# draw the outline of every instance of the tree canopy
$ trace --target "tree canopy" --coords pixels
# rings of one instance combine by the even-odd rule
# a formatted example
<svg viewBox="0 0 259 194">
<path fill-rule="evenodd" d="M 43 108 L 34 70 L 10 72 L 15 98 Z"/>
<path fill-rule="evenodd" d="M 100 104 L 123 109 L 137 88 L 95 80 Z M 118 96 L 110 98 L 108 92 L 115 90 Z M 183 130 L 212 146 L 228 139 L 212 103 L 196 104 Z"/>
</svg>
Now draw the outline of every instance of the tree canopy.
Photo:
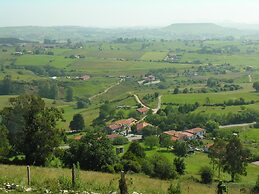
<svg viewBox="0 0 259 194">
<path fill-rule="evenodd" d="M 71 166 L 71 165 L 76 163 L 79 162 L 82 169 L 89 170 L 101 170 L 108 166 L 108 165 L 112 165 L 116 162 L 116 158 L 112 145 L 110 141 L 106 136 L 106 135 L 100 132 L 90 131 L 89 131 L 78 141 L 74 141 L 70 143 L 70 147 L 66 154 L 65 158 L 65 163 L 66 163 Z"/>
<path fill-rule="evenodd" d="M 62 111 L 56 108 L 52 107 L 46 107 L 44 101 L 39 97 L 31 95 L 22 95 L 15 98 L 10 98 L 10 107 L 5 107 L 1 113 L 3 119 L 3 123 L 9 132 L 9 137 L 10 143 L 13 147 L 16 152 L 24 154 L 26 159 L 26 163 L 28 164 L 43 165 L 47 157 L 49 157 L 55 148 L 58 147 L 61 141 L 61 136 L 62 132 L 56 128 L 57 121 L 62 120 Z"/>
<path fill-rule="evenodd" d="M 75 130 L 79 131 L 85 129 L 85 124 L 83 116 L 80 114 L 75 114 L 73 117 L 72 121 L 70 122 L 69 127 L 71 130 Z"/>
</svg>

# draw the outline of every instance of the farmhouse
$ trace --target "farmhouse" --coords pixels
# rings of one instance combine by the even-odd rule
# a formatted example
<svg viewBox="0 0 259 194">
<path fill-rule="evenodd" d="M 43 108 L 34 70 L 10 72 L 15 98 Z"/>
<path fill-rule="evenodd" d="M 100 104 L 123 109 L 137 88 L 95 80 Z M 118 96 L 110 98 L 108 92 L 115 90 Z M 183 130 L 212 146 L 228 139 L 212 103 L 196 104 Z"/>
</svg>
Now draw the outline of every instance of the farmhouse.
<svg viewBox="0 0 259 194">
<path fill-rule="evenodd" d="M 165 131 L 164 134 L 171 136 L 171 140 L 173 141 L 182 140 L 187 140 L 202 139 L 204 136 L 206 132 L 205 129 L 199 128 L 195 128 L 191 129 L 182 131 L 175 131 L 173 130 L 169 131 Z"/>
<path fill-rule="evenodd" d="M 113 140 L 121 136 L 117 134 L 109 134 L 111 135 L 107 135 L 107 138 L 111 140 Z"/>
<path fill-rule="evenodd" d="M 116 121 L 107 126 L 108 132 L 111 133 L 115 133 L 122 132 L 126 131 L 126 133 L 130 131 L 131 131 L 131 127 L 135 124 L 136 124 L 137 120 L 133 118 L 128 118 L 130 119 L 125 119 Z"/>
<path fill-rule="evenodd" d="M 184 140 L 192 139 L 193 138 L 192 136 L 194 135 L 190 134 L 184 132 L 171 130 L 172 131 L 165 131 L 164 134 L 171 136 L 171 140 L 173 141 Z"/>
<path fill-rule="evenodd" d="M 156 79 L 156 77 L 152 75 L 148 75 L 148 76 L 143 77 L 145 81 L 150 82 L 157 80 Z"/>
<path fill-rule="evenodd" d="M 137 111 L 142 114 L 146 114 L 149 110 L 149 108 L 145 107 L 140 107 L 142 108 L 138 108 Z"/>
<path fill-rule="evenodd" d="M 79 78 L 79 79 L 85 81 L 90 79 L 90 76 L 88 75 L 84 75 L 80 77 Z"/>
<path fill-rule="evenodd" d="M 187 130 L 184 131 L 192 134 L 195 136 L 195 139 L 200 138 L 201 140 L 204 136 L 206 132 L 206 130 L 202 128 L 195 128 Z"/>
<path fill-rule="evenodd" d="M 139 122 L 141 123 L 137 123 L 136 128 L 137 134 L 141 134 L 143 129 L 148 126 L 152 126 L 152 125 L 146 122 Z"/>
</svg>

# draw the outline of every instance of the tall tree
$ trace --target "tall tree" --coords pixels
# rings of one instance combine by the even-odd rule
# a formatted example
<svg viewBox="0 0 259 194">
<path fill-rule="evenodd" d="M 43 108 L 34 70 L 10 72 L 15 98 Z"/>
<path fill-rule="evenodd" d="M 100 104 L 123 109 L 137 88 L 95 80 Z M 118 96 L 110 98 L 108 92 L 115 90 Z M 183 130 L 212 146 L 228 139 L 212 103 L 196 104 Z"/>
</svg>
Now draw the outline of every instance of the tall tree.
<svg viewBox="0 0 259 194">
<path fill-rule="evenodd" d="M 159 138 L 157 136 L 154 135 L 146 137 L 144 141 L 145 145 L 150 147 L 150 149 L 153 149 L 154 146 L 158 146 L 159 144 Z"/>
<path fill-rule="evenodd" d="M 40 83 L 39 81 L 38 88 L 38 95 L 44 98 L 50 98 L 50 86 L 49 81 L 41 81 Z"/>
<path fill-rule="evenodd" d="M 100 108 L 99 117 L 101 119 L 108 119 L 114 117 L 116 109 L 115 108 L 110 102 L 106 101 Z"/>
<path fill-rule="evenodd" d="M 3 157 L 7 156 L 9 152 L 10 147 L 8 137 L 8 130 L 2 125 L 0 125 L 0 158 Z"/>
<path fill-rule="evenodd" d="M 173 145 L 173 140 L 172 142 L 171 137 L 165 134 L 161 134 L 160 137 L 160 146 L 168 149 Z"/>
<path fill-rule="evenodd" d="M 73 101 L 73 88 L 69 87 L 66 89 L 66 101 L 70 102 Z"/>
<path fill-rule="evenodd" d="M 63 119 L 62 112 L 56 108 L 52 107 L 45 107 L 44 101 L 39 97 L 31 95 L 22 95 L 15 98 L 10 98 L 10 107 L 5 107 L 1 113 L 3 119 L 3 123 L 9 131 L 9 137 L 10 143 L 15 150 L 16 151 L 24 154 L 26 159 L 27 164 L 43 165 L 47 157 L 49 157 L 52 153 L 55 148 L 58 147 L 61 141 L 61 131 L 56 128 L 56 124 L 58 121 Z"/>
<path fill-rule="evenodd" d="M 259 91 L 259 81 L 253 83 L 253 87 L 258 93 Z"/>
<path fill-rule="evenodd" d="M 136 156 L 137 157 L 141 158 L 145 158 L 145 151 L 143 147 L 137 142 L 132 142 L 129 147 L 126 153 L 125 154 L 128 152 L 130 152 Z"/>
<path fill-rule="evenodd" d="M 244 175 L 246 175 L 246 166 L 247 166 L 250 155 L 250 154 L 249 150 L 243 148 L 243 146 L 240 140 L 237 136 L 233 136 L 229 141 L 229 142 L 226 146 L 226 151 L 225 155 L 223 159 L 223 170 L 231 175 L 231 181 L 233 181 L 234 183 L 237 174 Z"/>
<path fill-rule="evenodd" d="M 111 142 L 106 136 L 106 135 L 100 132 L 92 131 L 88 131 L 79 141 L 75 141 L 71 142 L 70 147 L 70 148 L 65 155 L 65 162 L 69 165 L 79 162 L 82 169 L 89 170 L 100 170 L 108 166 L 108 165 L 112 165 L 116 162 L 116 157 Z"/>
<path fill-rule="evenodd" d="M 2 91 L 1 93 L 5 95 L 8 95 L 12 93 L 12 86 L 13 88 L 12 84 L 12 80 L 10 75 L 6 75 L 3 80 L 2 83 Z"/>
<path fill-rule="evenodd" d="M 185 172 L 185 167 L 186 169 L 185 165 L 184 158 L 176 157 L 178 158 L 175 158 L 173 162 L 175 166 L 176 171 L 181 175 L 183 175 Z"/>
<path fill-rule="evenodd" d="M 49 98 L 54 99 L 58 99 L 59 94 L 59 90 L 58 86 L 56 82 L 53 82 L 50 87 L 49 95 L 50 93 Z"/>
<path fill-rule="evenodd" d="M 211 160 L 213 166 L 213 170 L 216 169 L 218 170 L 218 176 L 220 179 L 220 174 L 222 169 L 223 161 L 224 156 L 226 151 L 226 142 L 224 140 L 220 139 L 216 139 L 213 144 L 209 149 L 209 153 L 208 155 Z"/>
<path fill-rule="evenodd" d="M 79 131 L 85 129 L 85 125 L 83 116 L 80 114 L 75 114 L 73 117 L 73 119 L 70 123 L 69 128 L 72 130 L 77 130 Z"/>
<path fill-rule="evenodd" d="M 186 156 L 187 152 L 187 144 L 184 142 L 176 141 L 174 145 L 174 151 L 176 155 L 182 157 Z"/>
</svg>

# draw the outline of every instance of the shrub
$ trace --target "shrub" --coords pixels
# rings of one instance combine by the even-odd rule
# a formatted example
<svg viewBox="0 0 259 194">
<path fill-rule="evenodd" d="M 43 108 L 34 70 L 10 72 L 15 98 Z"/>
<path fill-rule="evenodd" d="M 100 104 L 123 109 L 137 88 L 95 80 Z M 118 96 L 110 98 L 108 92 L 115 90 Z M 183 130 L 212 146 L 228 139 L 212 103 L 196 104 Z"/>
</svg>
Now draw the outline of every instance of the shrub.
<svg viewBox="0 0 259 194">
<path fill-rule="evenodd" d="M 173 167 L 173 165 L 169 162 L 167 158 L 161 155 L 155 154 L 151 160 L 154 167 L 152 176 L 155 177 L 157 177 L 161 179 L 172 179 L 176 178 L 176 172 Z"/>
<path fill-rule="evenodd" d="M 113 141 L 113 145 L 123 145 L 128 143 L 128 139 L 124 137 L 116 137 Z"/>
<path fill-rule="evenodd" d="M 257 178 L 256 185 L 254 187 L 253 186 L 252 193 L 259 193 L 259 174 Z"/>
<path fill-rule="evenodd" d="M 176 143 L 175 141 L 174 147 L 174 151 L 176 155 L 182 157 L 186 156 L 187 152 L 187 144 L 184 142 L 177 141 Z"/>
<path fill-rule="evenodd" d="M 178 173 L 178 174 L 183 175 L 185 172 L 185 166 L 184 159 L 179 157 L 177 158 L 175 158 L 174 161 L 175 168 Z"/>
<path fill-rule="evenodd" d="M 61 160 L 57 157 L 53 156 L 48 158 L 47 159 L 45 163 L 46 168 L 47 167 L 62 168 L 64 165 L 62 161 L 63 160 Z"/>
<path fill-rule="evenodd" d="M 138 161 L 128 160 L 126 161 L 124 161 L 124 169 L 126 172 L 131 171 L 137 173 L 139 173 L 141 170 L 141 166 Z"/>
<path fill-rule="evenodd" d="M 213 172 L 210 167 L 204 166 L 206 167 L 202 167 L 200 170 L 201 180 L 201 182 L 205 184 L 209 184 L 212 183 L 213 179 Z"/>
<path fill-rule="evenodd" d="M 102 166 L 101 170 L 104 172 L 111 173 L 115 173 L 114 166 L 110 165 L 104 165 L 106 166 Z"/>
<path fill-rule="evenodd" d="M 150 160 L 144 159 L 146 160 L 142 160 L 141 163 L 142 170 L 145 174 L 150 175 L 154 174 L 153 173 L 154 166 Z"/>
<path fill-rule="evenodd" d="M 181 190 L 180 185 L 179 183 L 175 185 L 174 186 L 171 182 L 169 189 L 168 187 L 168 194 L 181 194 Z"/>
</svg>

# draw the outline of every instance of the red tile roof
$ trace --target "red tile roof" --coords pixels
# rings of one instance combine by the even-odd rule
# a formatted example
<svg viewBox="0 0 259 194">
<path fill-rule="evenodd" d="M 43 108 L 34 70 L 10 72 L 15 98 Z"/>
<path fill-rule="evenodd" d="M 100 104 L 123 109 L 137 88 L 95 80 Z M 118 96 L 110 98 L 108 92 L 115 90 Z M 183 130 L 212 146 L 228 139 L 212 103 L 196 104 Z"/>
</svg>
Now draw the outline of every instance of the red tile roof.
<svg viewBox="0 0 259 194">
<path fill-rule="evenodd" d="M 140 122 L 142 123 L 138 123 L 136 126 L 137 131 L 140 131 L 144 128 L 148 126 L 150 126 L 152 125 L 146 122 Z"/>
<path fill-rule="evenodd" d="M 148 112 L 149 110 L 149 108 L 145 107 L 141 107 L 143 108 L 138 108 L 137 111 L 143 114 Z"/>
<path fill-rule="evenodd" d="M 183 131 L 176 131 L 173 130 L 169 131 L 165 131 L 164 134 L 166 134 L 170 136 L 172 136 L 171 139 L 172 140 L 174 141 L 179 140 L 183 140 L 185 139 L 193 136 L 193 134 Z"/>
<path fill-rule="evenodd" d="M 106 136 L 108 137 L 106 138 L 110 139 L 114 139 L 118 137 L 120 137 L 120 135 L 116 134 L 111 134 Z"/>
<path fill-rule="evenodd" d="M 170 130 L 172 131 L 166 131 L 162 133 L 172 136 L 175 136 L 178 132 L 174 130 Z"/>
<path fill-rule="evenodd" d="M 202 128 L 194 128 L 192 129 L 186 130 L 184 131 L 195 135 L 196 134 L 200 132 L 204 132 L 206 130 Z"/>
<path fill-rule="evenodd" d="M 78 135 L 80 136 L 76 136 L 75 135 L 74 140 L 82 140 L 80 139 L 84 136 L 82 135 Z"/>
<path fill-rule="evenodd" d="M 111 124 L 107 127 L 110 129 L 114 131 L 114 130 L 118 130 L 121 129 L 122 126 L 117 124 Z"/>
<path fill-rule="evenodd" d="M 124 125 L 129 125 L 130 126 L 134 124 L 137 120 L 133 118 L 128 118 L 130 119 L 125 119 L 116 121 L 111 124 Z"/>
</svg>

